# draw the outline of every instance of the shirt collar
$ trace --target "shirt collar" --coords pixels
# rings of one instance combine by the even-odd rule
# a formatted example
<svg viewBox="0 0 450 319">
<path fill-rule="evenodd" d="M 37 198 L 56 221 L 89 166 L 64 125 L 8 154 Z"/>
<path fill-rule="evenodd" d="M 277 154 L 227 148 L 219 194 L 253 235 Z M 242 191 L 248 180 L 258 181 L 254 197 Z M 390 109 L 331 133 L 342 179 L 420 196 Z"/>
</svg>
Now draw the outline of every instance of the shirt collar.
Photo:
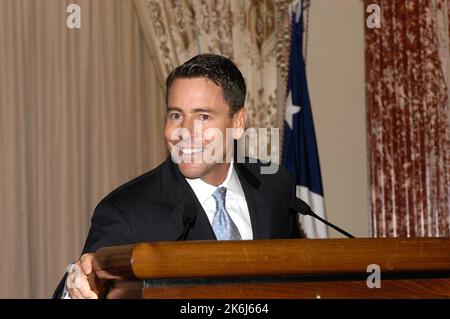
<svg viewBox="0 0 450 319">
<path fill-rule="evenodd" d="M 223 183 L 216 187 L 216 186 L 207 183 L 200 179 L 201 178 L 191 179 L 185 178 L 193 190 L 201 204 L 204 204 L 209 198 L 215 192 L 217 188 L 221 187 L 225 187 L 229 191 L 241 197 L 245 198 L 243 190 L 238 177 L 235 171 L 234 166 L 234 162 L 231 158 L 230 166 L 228 171 L 227 176 Z"/>
</svg>

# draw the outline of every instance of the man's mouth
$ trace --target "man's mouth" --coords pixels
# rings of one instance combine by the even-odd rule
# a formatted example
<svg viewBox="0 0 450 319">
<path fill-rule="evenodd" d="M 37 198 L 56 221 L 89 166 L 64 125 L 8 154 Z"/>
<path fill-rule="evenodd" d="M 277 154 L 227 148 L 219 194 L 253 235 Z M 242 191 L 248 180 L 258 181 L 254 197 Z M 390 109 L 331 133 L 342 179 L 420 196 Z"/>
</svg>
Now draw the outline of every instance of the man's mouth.
<svg viewBox="0 0 450 319">
<path fill-rule="evenodd" d="M 182 154 L 190 155 L 199 153 L 204 151 L 206 149 L 204 148 L 193 148 L 181 147 L 180 150 Z"/>
<path fill-rule="evenodd" d="M 204 146 L 188 144 L 182 145 L 174 144 L 171 152 L 172 158 L 177 164 L 184 163 L 186 164 L 191 163 L 199 164 L 200 163 L 219 163 L 223 160 L 221 154 L 219 157 L 219 153 L 222 154 L 222 152 L 217 152 L 217 149 L 215 149 L 213 144 L 210 143 Z"/>
</svg>

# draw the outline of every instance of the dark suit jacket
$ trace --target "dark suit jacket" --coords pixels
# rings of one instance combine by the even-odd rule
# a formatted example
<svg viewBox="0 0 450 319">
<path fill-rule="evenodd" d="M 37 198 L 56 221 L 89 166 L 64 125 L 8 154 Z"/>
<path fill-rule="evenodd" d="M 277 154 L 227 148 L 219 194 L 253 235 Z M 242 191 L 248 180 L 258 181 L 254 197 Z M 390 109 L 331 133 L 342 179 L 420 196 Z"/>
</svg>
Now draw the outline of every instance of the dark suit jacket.
<svg viewBox="0 0 450 319">
<path fill-rule="evenodd" d="M 169 157 L 165 162 L 151 171 L 138 177 L 115 190 L 100 202 L 96 208 L 91 223 L 91 227 L 82 253 L 94 252 L 102 247 L 140 242 L 159 241 L 173 241 L 183 232 L 183 215 L 184 203 L 193 202 L 196 209 L 197 215 L 195 223 L 189 231 L 186 240 L 216 240 L 215 236 L 206 214 L 191 188 L 179 170 Z M 247 158 L 245 163 L 235 162 L 235 168 L 243 189 L 249 210 L 254 239 L 270 239 L 293 238 L 300 237 L 295 213 L 288 208 L 289 201 L 295 194 L 295 186 L 289 173 L 281 166 L 276 174 L 264 175 L 260 173 L 261 163 L 249 163 Z M 61 293 L 61 289 L 57 289 L 53 297 L 57 297 Z"/>
</svg>

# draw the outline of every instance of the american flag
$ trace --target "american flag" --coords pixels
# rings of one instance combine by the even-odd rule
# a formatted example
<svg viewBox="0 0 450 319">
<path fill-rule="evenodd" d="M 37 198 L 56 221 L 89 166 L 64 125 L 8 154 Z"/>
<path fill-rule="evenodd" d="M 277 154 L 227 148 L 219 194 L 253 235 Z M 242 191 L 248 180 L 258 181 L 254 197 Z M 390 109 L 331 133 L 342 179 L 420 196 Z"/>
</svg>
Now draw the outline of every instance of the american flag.
<svg viewBox="0 0 450 319">
<path fill-rule="evenodd" d="M 296 183 L 297 196 L 309 204 L 314 212 L 326 220 L 324 196 L 316 138 L 308 90 L 303 52 L 303 1 L 299 2 L 299 9 L 292 12 L 292 28 L 286 106 L 285 111 L 283 153 L 282 163 L 291 173 Z M 309 216 L 299 216 L 303 231 L 308 238 L 328 238 L 327 229 L 325 225 Z"/>
</svg>

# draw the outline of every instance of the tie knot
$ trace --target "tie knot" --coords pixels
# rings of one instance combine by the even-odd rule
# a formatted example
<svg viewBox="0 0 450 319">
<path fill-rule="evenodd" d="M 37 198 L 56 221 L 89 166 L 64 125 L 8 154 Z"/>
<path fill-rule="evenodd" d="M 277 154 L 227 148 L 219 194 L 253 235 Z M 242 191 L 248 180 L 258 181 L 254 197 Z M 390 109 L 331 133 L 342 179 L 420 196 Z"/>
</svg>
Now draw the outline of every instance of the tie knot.
<svg viewBox="0 0 450 319">
<path fill-rule="evenodd" d="M 216 190 L 212 195 L 216 201 L 218 209 L 226 207 L 225 206 L 225 200 L 227 188 L 223 187 L 220 187 L 216 189 Z"/>
</svg>

